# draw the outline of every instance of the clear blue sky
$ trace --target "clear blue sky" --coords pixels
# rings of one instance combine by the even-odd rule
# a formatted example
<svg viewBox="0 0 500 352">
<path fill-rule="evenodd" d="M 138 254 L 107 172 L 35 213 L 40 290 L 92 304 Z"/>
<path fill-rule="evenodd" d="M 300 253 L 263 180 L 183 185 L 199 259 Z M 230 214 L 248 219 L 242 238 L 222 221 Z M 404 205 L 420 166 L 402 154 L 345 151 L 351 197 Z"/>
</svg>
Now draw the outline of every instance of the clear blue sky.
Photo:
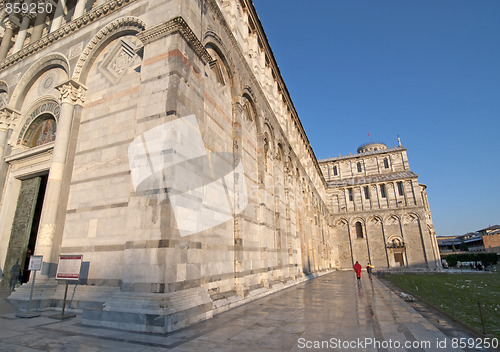
<svg viewBox="0 0 500 352">
<path fill-rule="evenodd" d="M 255 0 L 254 3 L 281 72 L 309 139 L 318 158 L 355 153 L 358 146 L 372 139 L 384 142 L 390 147 L 396 144 L 398 133 L 407 151 L 412 170 L 418 174 L 420 182 L 426 184 L 435 227 L 438 235 L 462 234 L 500 223 L 500 0 L 425 0 L 413 1 L 391 0 L 331 0 L 307 1 Z"/>
</svg>

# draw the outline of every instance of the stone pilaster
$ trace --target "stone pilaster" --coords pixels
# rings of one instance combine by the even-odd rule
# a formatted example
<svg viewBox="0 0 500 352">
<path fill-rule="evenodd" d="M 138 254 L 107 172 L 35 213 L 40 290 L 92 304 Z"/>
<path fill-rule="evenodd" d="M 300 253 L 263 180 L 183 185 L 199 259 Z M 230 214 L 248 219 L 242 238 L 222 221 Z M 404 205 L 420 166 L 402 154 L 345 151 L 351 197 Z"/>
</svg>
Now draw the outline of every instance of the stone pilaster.
<svg viewBox="0 0 500 352">
<path fill-rule="evenodd" d="M 243 240 L 241 232 L 241 222 L 243 218 L 241 214 L 234 213 L 234 259 L 235 289 L 238 295 L 244 297 L 248 292 L 248 287 L 246 287 L 244 273 L 245 270 L 243 260 L 244 260 L 243 249 Z M 235 102 L 233 105 L 232 113 L 233 111 L 233 168 L 236 168 L 242 158 L 242 120 L 243 108 L 239 102 Z M 233 208 L 236 209 L 236 204 L 239 204 L 239 196 L 236 192 L 233 197 L 234 201 Z M 238 181 L 235 179 L 233 184 L 237 184 Z M 237 176 L 235 172 L 235 177 L 240 177 L 245 175 Z"/>
<path fill-rule="evenodd" d="M 16 111 L 7 107 L 3 107 L 0 111 L 0 191 L 3 187 L 6 177 L 7 168 L 4 160 L 6 152 L 9 135 L 9 130 L 13 129 L 18 118 L 20 114 Z"/>
<path fill-rule="evenodd" d="M 62 226 L 62 224 L 56 224 L 57 212 L 58 212 L 63 178 L 65 170 L 70 135 L 75 107 L 77 105 L 83 105 L 84 101 L 86 88 L 77 82 L 71 80 L 62 84 L 57 87 L 61 94 L 60 98 L 61 102 L 61 111 L 57 126 L 56 138 L 51 162 L 43 208 L 39 227 L 35 254 L 44 256 L 44 265 L 42 269 L 42 274 L 45 278 L 53 274 L 58 253 L 55 253 L 54 248 L 59 244 L 54 242 L 54 238 L 57 226 Z M 49 263 L 53 265 L 45 265 Z"/>
</svg>

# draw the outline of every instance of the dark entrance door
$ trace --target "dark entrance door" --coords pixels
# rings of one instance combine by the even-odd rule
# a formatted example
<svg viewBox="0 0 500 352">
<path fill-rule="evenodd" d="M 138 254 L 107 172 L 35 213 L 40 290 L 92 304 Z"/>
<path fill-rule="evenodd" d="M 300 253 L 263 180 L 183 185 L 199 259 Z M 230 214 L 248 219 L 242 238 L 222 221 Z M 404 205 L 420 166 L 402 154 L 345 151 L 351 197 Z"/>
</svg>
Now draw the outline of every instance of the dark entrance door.
<svg viewBox="0 0 500 352">
<path fill-rule="evenodd" d="M 11 276 L 18 276 L 19 282 L 24 283 L 29 280 L 29 271 L 27 270 L 29 262 L 29 257 L 33 254 L 36 242 L 36 240 L 47 180 L 47 175 L 42 175 L 21 181 L 21 186 L 17 204 L 8 248 L 4 268 L 4 284 L 10 282 Z"/>
<path fill-rule="evenodd" d="M 395 262 L 400 264 L 400 266 L 404 266 L 403 253 L 401 252 L 395 252 L 394 254 L 394 258 Z"/>
</svg>

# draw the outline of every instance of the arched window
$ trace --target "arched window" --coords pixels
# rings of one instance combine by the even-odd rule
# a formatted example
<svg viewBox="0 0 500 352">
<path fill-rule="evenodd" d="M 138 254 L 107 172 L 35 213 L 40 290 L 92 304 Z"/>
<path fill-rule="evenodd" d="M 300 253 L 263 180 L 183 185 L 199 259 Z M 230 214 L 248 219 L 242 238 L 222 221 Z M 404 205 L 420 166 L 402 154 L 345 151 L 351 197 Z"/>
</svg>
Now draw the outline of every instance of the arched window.
<svg viewBox="0 0 500 352">
<path fill-rule="evenodd" d="M 0 107 L 6 106 L 8 102 L 8 94 L 6 90 L 0 87 Z"/>
<path fill-rule="evenodd" d="M 212 45 L 213 44 L 208 44 L 206 48 L 208 52 L 213 59 L 213 61 L 209 62 L 209 66 L 214 75 L 215 78 L 218 83 L 224 86 L 230 81 L 231 75 L 228 69 L 226 61 L 219 49 Z"/>
<path fill-rule="evenodd" d="M 397 186 L 399 195 L 402 196 L 404 195 L 403 184 L 403 182 L 399 181 L 401 182 L 397 182 Z"/>
<path fill-rule="evenodd" d="M 380 186 L 380 190 L 381 196 L 382 198 L 386 198 L 386 191 L 385 184 L 381 184 Z"/>
<path fill-rule="evenodd" d="M 369 192 L 369 188 L 368 186 L 364 186 L 365 199 L 370 199 Z"/>
<path fill-rule="evenodd" d="M 389 162 L 387 158 L 384 158 L 384 168 L 388 169 L 389 167 Z"/>
<path fill-rule="evenodd" d="M 363 231 L 361 222 L 357 221 L 359 222 L 356 222 L 355 227 L 356 231 L 356 235 L 358 239 L 363 238 Z"/>
<path fill-rule="evenodd" d="M 358 172 L 362 172 L 362 167 L 360 162 L 358 162 L 357 165 L 357 170 Z"/>
<path fill-rule="evenodd" d="M 333 175 L 335 176 L 339 175 L 338 174 L 337 166 L 333 166 Z"/>
</svg>

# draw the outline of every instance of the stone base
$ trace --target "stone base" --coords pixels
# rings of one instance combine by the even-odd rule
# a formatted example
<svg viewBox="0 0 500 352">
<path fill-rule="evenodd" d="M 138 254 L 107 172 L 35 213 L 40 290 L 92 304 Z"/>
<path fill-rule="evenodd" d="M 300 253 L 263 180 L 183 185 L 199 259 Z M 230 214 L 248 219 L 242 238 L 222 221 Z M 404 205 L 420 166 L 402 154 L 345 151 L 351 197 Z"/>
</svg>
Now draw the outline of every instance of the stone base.
<svg viewBox="0 0 500 352">
<path fill-rule="evenodd" d="M 82 323 L 86 325 L 106 327 L 130 331 L 157 333 L 165 333 L 173 331 L 199 321 L 212 317 L 213 303 L 206 289 L 200 287 L 168 293 L 118 292 L 109 297 L 103 305 L 84 309 Z"/>
<path fill-rule="evenodd" d="M 235 290 L 222 294 L 210 295 L 206 288 L 200 287 L 165 293 L 123 292 L 117 287 L 69 285 L 66 306 L 66 311 L 74 313 L 82 313 L 82 324 L 91 326 L 112 328 L 121 330 L 152 333 L 167 333 L 210 318 L 217 314 L 308 280 L 332 271 L 330 270 L 297 278 L 294 280 L 270 282 L 269 287 L 258 285 L 244 289 L 247 293 L 244 297 L 237 295 Z M 60 310 L 63 304 L 65 285 L 52 281 L 48 281 L 42 284 L 35 286 L 30 311 L 55 310 Z M 17 289 L 8 299 L 18 309 L 23 311 L 27 309 L 31 284 L 26 284 Z"/>
<path fill-rule="evenodd" d="M 76 285 L 69 283 L 66 301 L 66 310 L 77 313 L 82 313 L 85 308 L 101 305 L 113 292 L 119 291 L 119 288 L 115 287 Z M 37 311 L 58 310 L 62 309 L 64 301 L 65 284 L 60 284 L 55 280 L 48 280 L 34 285 L 30 311 Z M 18 311 L 25 312 L 27 311 L 31 287 L 31 283 L 26 283 L 17 288 L 7 299 Z"/>
</svg>

